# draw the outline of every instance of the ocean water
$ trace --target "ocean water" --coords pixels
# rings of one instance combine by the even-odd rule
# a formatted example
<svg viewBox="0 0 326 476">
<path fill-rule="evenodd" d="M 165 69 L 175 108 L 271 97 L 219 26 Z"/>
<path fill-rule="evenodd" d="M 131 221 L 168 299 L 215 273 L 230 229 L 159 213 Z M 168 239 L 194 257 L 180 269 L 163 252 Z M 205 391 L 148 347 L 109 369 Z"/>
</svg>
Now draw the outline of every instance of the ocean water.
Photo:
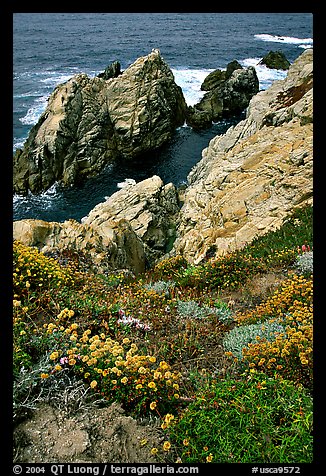
<svg viewBox="0 0 326 476">
<path fill-rule="evenodd" d="M 286 72 L 267 68 L 258 64 L 261 58 L 271 50 L 281 50 L 291 63 L 306 49 L 313 47 L 313 15 L 309 13 L 14 13 L 13 25 L 13 151 L 22 147 L 31 129 L 45 109 L 48 97 L 56 86 L 80 72 L 93 76 L 104 70 L 108 64 L 116 60 L 120 62 L 122 69 L 126 68 L 140 56 L 146 55 L 154 48 L 158 48 L 173 72 L 176 81 L 181 87 L 188 105 L 194 105 L 203 95 L 200 86 L 206 76 L 216 68 L 224 69 L 230 61 L 235 59 L 244 66 L 255 66 L 262 90 L 268 88 L 274 80 L 285 78 Z M 230 125 L 234 124 L 245 116 L 241 115 L 228 121 L 223 120 L 204 131 L 196 132 L 185 126 L 178 129 L 170 143 L 134 162 L 110 165 L 97 177 L 87 179 L 83 184 L 65 189 L 56 184 L 42 194 L 23 197 L 15 195 L 13 201 L 13 219 L 36 218 L 51 221 L 63 221 L 71 217 L 80 221 L 95 205 L 114 193 L 125 179 L 129 178 L 140 181 L 157 173 L 165 183 L 172 182 L 177 186 L 186 182 L 186 178 L 191 169 L 201 158 L 201 152 L 215 135 L 224 133 Z"/>
</svg>

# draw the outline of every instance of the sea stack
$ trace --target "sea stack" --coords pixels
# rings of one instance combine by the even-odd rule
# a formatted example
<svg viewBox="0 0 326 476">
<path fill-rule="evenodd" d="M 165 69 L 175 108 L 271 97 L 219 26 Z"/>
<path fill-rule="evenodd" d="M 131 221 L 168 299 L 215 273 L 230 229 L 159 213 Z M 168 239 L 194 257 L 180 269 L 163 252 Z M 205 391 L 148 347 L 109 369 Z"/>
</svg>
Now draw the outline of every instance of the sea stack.
<svg viewBox="0 0 326 476">
<path fill-rule="evenodd" d="M 13 172 L 14 192 L 19 194 L 36 193 L 46 190 L 56 182 L 66 186 L 72 185 L 84 178 L 96 174 L 109 164 L 120 159 L 133 159 L 144 153 L 159 147 L 171 138 L 176 128 L 184 124 L 187 106 L 181 88 L 175 83 L 173 73 L 160 54 L 159 50 L 155 49 L 149 55 L 139 58 L 121 74 L 105 80 L 107 76 L 90 78 L 85 74 L 78 74 L 56 88 L 49 98 L 47 107 L 37 123 L 31 130 L 23 150 L 18 149 L 14 157 Z"/>
</svg>

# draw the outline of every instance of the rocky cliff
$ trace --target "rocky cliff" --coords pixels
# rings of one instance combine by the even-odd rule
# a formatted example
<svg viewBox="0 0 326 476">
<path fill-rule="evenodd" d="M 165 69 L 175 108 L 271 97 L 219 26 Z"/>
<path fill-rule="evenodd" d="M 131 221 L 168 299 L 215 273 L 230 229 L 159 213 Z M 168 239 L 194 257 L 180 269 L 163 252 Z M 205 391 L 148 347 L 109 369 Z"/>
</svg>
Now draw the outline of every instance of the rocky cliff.
<svg viewBox="0 0 326 476">
<path fill-rule="evenodd" d="M 119 269 L 127 269 L 136 274 L 145 271 L 146 257 L 143 242 L 135 233 L 128 222 L 124 220 L 106 222 L 106 226 L 99 230 L 87 225 L 81 224 L 74 220 L 68 220 L 62 223 L 30 219 L 15 221 L 13 225 L 13 238 L 28 246 L 34 246 L 44 253 L 56 253 L 60 255 L 62 251 L 70 250 L 82 254 L 90 264 L 92 271 L 104 273 Z"/>
<path fill-rule="evenodd" d="M 274 82 L 270 88 L 255 95 L 250 102 L 245 119 L 230 129 L 223 135 L 214 137 L 202 154 L 202 158 L 188 176 L 188 186 L 184 195 L 184 203 L 180 211 L 177 227 L 177 238 L 172 252 L 182 254 L 191 262 L 198 263 L 212 250 L 219 254 L 242 246 L 254 238 L 280 226 L 285 218 L 297 207 L 312 201 L 313 191 L 313 54 L 312 50 L 306 50 L 290 67 L 286 79 Z"/>
<path fill-rule="evenodd" d="M 86 251 L 99 270 L 126 268 L 136 273 L 143 271 L 147 263 L 152 264 L 172 247 L 170 254 L 182 254 L 189 262 L 198 263 L 212 253 L 219 255 L 242 246 L 255 238 L 281 226 L 284 220 L 296 208 L 312 202 L 313 194 L 313 50 L 306 50 L 290 67 L 286 79 L 274 82 L 270 88 L 257 94 L 250 102 L 245 119 L 222 135 L 214 137 L 202 154 L 202 158 L 188 176 L 188 186 L 183 193 L 181 210 L 176 188 L 171 184 L 165 185 L 157 176 L 126 187 L 112 195 L 106 202 L 97 205 L 80 224 L 71 219 L 64 223 L 48 223 L 37 220 L 22 220 L 14 223 L 14 238 L 43 251 L 64 248 Z M 115 128 L 119 123 L 122 128 L 129 117 L 126 111 L 126 118 L 115 118 Z"/>
<path fill-rule="evenodd" d="M 35 193 L 48 189 L 56 180 L 64 185 L 72 185 L 84 177 L 96 174 L 108 164 L 120 158 L 129 159 L 156 148 L 171 138 L 175 128 L 183 124 L 187 108 L 181 88 L 176 85 L 172 72 L 161 56 L 158 50 L 153 50 L 148 56 L 140 57 L 121 74 L 115 67 L 114 74 L 91 78 L 84 74 L 78 74 L 65 83 L 58 86 L 49 98 L 47 108 L 31 131 L 23 149 L 16 151 L 13 167 L 14 191 L 19 194 Z"/>
<path fill-rule="evenodd" d="M 13 237 L 29 246 L 36 246 L 40 251 L 45 252 L 59 251 L 65 249 L 83 252 L 88 256 L 96 269 L 103 271 L 119 269 L 128 269 L 135 273 L 143 272 L 146 266 L 153 264 L 155 260 L 163 256 L 175 237 L 175 223 L 179 207 L 177 192 L 173 184 L 164 185 L 163 181 L 156 175 L 137 184 L 129 185 L 115 193 L 104 202 L 99 204 L 79 223 L 74 220 L 68 220 L 62 223 L 28 219 L 14 222 Z"/>
<path fill-rule="evenodd" d="M 170 245 L 174 241 L 175 235 L 175 224 L 179 208 L 179 204 L 177 192 L 175 186 L 171 183 L 164 185 L 163 181 L 157 175 L 136 184 L 127 186 L 121 190 L 115 193 L 104 202 L 99 204 L 82 220 L 83 224 L 88 225 L 99 231 L 107 227 L 107 223 L 118 222 L 122 219 L 130 223 L 131 227 L 136 234 L 142 241 L 145 247 L 147 260 L 151 264 L 158 258 L 165 254 Z"/>
</svg>

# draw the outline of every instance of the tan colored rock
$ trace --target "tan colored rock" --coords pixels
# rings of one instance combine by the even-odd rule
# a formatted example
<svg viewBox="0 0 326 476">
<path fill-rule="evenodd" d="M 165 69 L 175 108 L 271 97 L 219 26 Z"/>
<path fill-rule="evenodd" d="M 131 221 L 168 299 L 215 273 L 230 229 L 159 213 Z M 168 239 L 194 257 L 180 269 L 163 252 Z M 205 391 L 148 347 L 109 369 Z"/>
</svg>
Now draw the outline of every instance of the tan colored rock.
<svg viewBox="0 0 326 476">
<path fill-rule="evenodd" d="M 218 254 L 241 247 L 256 237 L 281 226 L 285 218 L 297 207 L 313 201 L 313 139 L 312 74 L 312 51 L 306 50 L 290 67 L 287 78 L 281 81 L 275 81 L 269 90 L 261 92 L 251 100 L 246 119 L 227 131 L 224 135 L 213 138 L 202 154 L 202 159 L 193 169 L 188 177 L 189 186 L 184 193 L 183 199 L 184 203 L 180 212 L 177 229 L 177 239 L 174 245 L 173 253 L 182 253 L 192 263 L 199 263 L 211 248 L 217 249 Z"/>
<path fill-rule="evenodd" d="M 176 215 L 180 212 L 176 188 L 171 184 L 164 185 L 163 181 L 156 175 L 139 183 L 125 187 L 115 193 L 104 202 L 99 204 L 79 223 L 74 220 L 68 220 L 63 223 L 49 222 L 27 219 L 14 222 L 14 238 L 29 246 L 36 246 L 40 251 L 47 252 L 68 248 L 87 253 L 97 269 L 129 269 L 136 273 L 144 272 L 146 265 L 165 253 L 170 242 L 174 240 Z"/>
<path fill-rule="evenodd" d="M 136 184 L 123 188 L 112 195 L 106 201 L 95 206 L 93 210 L 81 221 L 96 230 L 103 235 L 103 229 L 110 223 L 123 219 L 129 222 L 131 227 L 137 235 L 145 244 L 147 256 L 150 262 L 166 252 L 166 249 L 175 232 L 175 224 L 176 216 L 179 211 L 179 206 L 177 194 L 175 186 L 171 184 L 164 185 L 163 181 L 157 175 Z"/>
<path fill-rule="evenodd" d="M 79 223 L 74 220 L 68 220 L 63 223 L 51 222 L 47 222 L 40 220 L 26 219 L 13 222 L 13 238 L 28 246 L 34 246 L 44 253 L 69 249 L 85 253 L 91 258 L 95 269 L 104 272 L 117 269 L 128 269 L 135 273 L 139 273 L 145 271 L 145 257 L 144 246 L 127 221 L 121 219 L 115 222 L 106 222 L 105 226 L 99 229 L 95 229 L 88 225 Z"/>
</svg>

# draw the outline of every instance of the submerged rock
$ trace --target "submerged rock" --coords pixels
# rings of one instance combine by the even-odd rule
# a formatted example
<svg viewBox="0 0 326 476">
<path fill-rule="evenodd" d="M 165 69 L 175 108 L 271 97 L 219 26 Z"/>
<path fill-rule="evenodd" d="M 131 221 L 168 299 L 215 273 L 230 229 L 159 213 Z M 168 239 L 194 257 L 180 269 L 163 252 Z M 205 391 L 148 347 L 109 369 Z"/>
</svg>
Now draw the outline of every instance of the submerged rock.
<svg viewBox="0 0 326 476">
<path fill-rule="evenodd" d="M 186 105 L 181 88 L 175 83 L 172 71 L 162 58 L 158 50 L 153 50 L 149 55 L 139 58 L 121 74 L 116 75 L 119 69 L 117 65 L 107 73 L 111 78 L 107 76 L 90 78 L 85 74 L 78 74 L 56 88 L 49 98 L 47 108 L 31 131 L 22 151 L 18 149 L 14 157 L 13 172 L 14 192 L 19 194 L 36 193 L 46 190 L 57 181 L 65 186 L 74 184 L 84 177 L 96 174 L 108 164 L 120 158 L 131 159 L 159 147 L 171 138 L 176 128 L 184 123 L 186 111 Z"/>
</svg>

